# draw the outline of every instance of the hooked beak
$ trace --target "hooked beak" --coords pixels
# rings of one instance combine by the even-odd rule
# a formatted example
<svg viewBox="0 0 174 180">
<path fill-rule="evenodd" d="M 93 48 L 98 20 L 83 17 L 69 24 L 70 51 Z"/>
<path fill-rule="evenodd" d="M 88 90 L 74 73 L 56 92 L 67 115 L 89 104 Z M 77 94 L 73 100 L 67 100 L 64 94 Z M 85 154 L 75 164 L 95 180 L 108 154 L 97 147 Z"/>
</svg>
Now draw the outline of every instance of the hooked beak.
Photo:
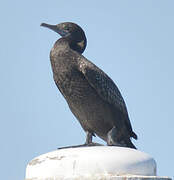
<svg viewBox="0 0 174 180">
<path fill-rule="evenodd" d="M 52 25 L 44 23 L 41 23 L 41 25 L 39 25 L 50 29 L 56 32 L 62 36 L 65 36 L 69 33 L 59 28 L 58 25 Z"/>
</svg>

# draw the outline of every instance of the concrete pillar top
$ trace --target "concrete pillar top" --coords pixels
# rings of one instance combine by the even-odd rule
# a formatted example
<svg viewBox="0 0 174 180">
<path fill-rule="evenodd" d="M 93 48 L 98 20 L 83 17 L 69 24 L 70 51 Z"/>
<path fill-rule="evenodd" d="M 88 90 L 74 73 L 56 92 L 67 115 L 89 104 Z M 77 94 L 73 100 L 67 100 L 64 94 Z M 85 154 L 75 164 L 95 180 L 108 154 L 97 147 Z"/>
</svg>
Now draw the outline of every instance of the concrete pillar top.
<svg viewBox="0 0 174 180">
<path fill-rule="evenodd" d="M 93 147 L 88 147 L 72 148 L 62 149 L 47 153 L 42 155 L 35 158 L 27 165 L 26 174 L 26 180 L 43 180 L 50 179 L 48 180 L 69 179 L 105 179 L 122 178 L 125 180 L 125 177 L 130 177 L 136 179 L 136 177 L 145 177 L 152 179 L 156 177 L 156 162 L 152 157 L 145 153 L 134 149 L 128 148 L 119 147 L 111 146 L 95 146 Z"/>
</svg>

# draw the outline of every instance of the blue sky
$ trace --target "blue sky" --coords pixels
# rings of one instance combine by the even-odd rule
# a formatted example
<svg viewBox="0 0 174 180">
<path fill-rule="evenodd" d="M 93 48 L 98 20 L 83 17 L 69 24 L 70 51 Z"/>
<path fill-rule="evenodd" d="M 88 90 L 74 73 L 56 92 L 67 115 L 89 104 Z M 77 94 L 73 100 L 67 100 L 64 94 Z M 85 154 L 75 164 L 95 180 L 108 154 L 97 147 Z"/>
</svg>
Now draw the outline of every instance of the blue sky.
<svg viewBox="0 0 174 180">
<path fill-rule="evenodd" d="M 1 2 L 0 11 L 1 32 L 0 55 L 1 62 L 0 80 L 1 84 L 0 103 L 0 117 L 1 125 L 0 129 L 1 145 L 1 179 L 11 179 L 15 180 L 24 179 L 26 165 L 33 158 L 41 154 L 54 150 L 59 147 L 84 143 L 85 139 L 85 134 L 77 121 L 70 111 L 65 101 L 62 96 L 58 91 L 53 81 L 51 68 L 49 58 L 49 52 L 53 44 L 59 37 L 56 33 L 40 27 L 40 23 L 44 22 L 52 24 L 56 24 L 61 22 L 70 21 L 77 23 L 85 30 L 88 41 L 87 48 L 83 55 L 100 67 L 111 77 L 118 86 L 126 102 L 133 128 L 138 135 L 138 141 L 133 141 L 139 150 L 146 152 L 153 156 L 157 162 L 157 166 L 158 175 L 162 175 L 173 176 L 174 146 L 174 120 L 173 116 L 174 98 L 174 54 L 173 50 L 174 44 L 174 26 L 173 22 L 174 16 L 174 1 L 170 0 L 144 0 L 142 1 L 136 0 L 84 1 L 61 1 L 57 0 L 43 1 L 21 1 L 23 0 L 11 1 L 8 0 Z M 97 137 L 94 141 L 102 142 Z"/>
</svg>

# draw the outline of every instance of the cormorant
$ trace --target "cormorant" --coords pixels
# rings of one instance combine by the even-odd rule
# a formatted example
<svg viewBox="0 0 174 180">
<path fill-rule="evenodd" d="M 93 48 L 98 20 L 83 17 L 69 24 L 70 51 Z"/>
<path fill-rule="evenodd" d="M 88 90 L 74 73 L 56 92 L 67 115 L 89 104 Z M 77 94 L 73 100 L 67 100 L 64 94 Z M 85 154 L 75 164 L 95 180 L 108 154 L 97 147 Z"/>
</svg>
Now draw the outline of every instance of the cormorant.
<svg viewBox="0 0 174 180">
<path fill-rule="evenodd" d="M 92 142 L 92 136 L 95 136 L 95 134 L 107 142 L 107 145 L 112 145 L 128 147 L 132 148 L 136 148 L 131 141 L 131 137 L 137 140 L 137 135 L 133 132 L 125 103 L 119 90 L 115 84 L 110 77 L 94 64 L 90 61 L 85 58 L 82 54 L 86 47 L 87 42 L 85 34 L 81 27 L 74 23 L 69 22 L 66 22 L 55 25 L 51 25 L 44 23 L 41 24 L 41 26 L 46 27 L 58 33 L 62 37 L 56 41 L 50 53 L 50 57 L 53 73 L 54 80 L 59 90 L 62 94 L 66 100 L 68 104 L 70 109 L 80 123 L 82 127 L 86 133 L 86 145 L 90 145 Z"/>
</svg>

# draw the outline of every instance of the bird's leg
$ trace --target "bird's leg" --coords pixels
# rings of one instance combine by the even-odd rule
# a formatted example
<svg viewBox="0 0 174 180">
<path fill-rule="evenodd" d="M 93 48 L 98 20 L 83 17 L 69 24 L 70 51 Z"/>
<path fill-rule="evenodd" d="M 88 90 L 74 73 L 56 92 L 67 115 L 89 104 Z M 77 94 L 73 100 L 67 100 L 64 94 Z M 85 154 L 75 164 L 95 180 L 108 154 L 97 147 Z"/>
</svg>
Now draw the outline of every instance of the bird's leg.
<svg viewBox="0 0 174 180">
<path fill-rule="evenodd" d="M 121 144 L 120 144 L 118 139 L 119 137 L 118 131 L 117 131 L 116 127 L 114 127 L 108 132 L 107 137 L 107 145 L 112 146 L 121 146 Z"/>
<path fill-rule="evenodd" d="M 131 143 L 130 137 L 126 137 L 126 138 L 122 135 L 120 131 L 117 131 L 116 127 L 114 127 L 108 132 L 107 137 L 107 145 L 110 146 L 114 146 L 127 147 L 136 149 L 136 148 L 132 142 Z"/>
<path fill-rule="evenodd" d="M 86 140 L 85 144 L 71 146 L 65 147 L 61 147 L 57 149 L 61 149 L 74 148 L 83 147 L 98 146 L 104 146 L 101 144 L 97 143 L 93 143 L 92 140 L 93 133 L 91 133 L 88 131 L 86 131 Z"/>
<path fill-rule="evenodd" d="M 71 146 L 58 148 L 59 149 L 63 149 L 72 148 L 85 147 L 89 146 L 93 146 L 92 143 L 93 145 L 92 140 L 92 133 L 91 133 L 88 131 L 86 131 L 86 142 L 84 144 Z"/>
<path fill-rule="evenodd" d="M 88 131 L 86 131 L 86 140 L 85 144 L 88 145 L 92 143 L 92 133 L 91 133 Z"/>
<path fill-rule="evenodd" d="M 86 141 L 84 145 L 85 146 L 103 146 L 103 145 L 98 143 L 92 142 L 92 136 L 96 136 L 94 134 L 88 131 L 86 131 Z"/>
</svg>

